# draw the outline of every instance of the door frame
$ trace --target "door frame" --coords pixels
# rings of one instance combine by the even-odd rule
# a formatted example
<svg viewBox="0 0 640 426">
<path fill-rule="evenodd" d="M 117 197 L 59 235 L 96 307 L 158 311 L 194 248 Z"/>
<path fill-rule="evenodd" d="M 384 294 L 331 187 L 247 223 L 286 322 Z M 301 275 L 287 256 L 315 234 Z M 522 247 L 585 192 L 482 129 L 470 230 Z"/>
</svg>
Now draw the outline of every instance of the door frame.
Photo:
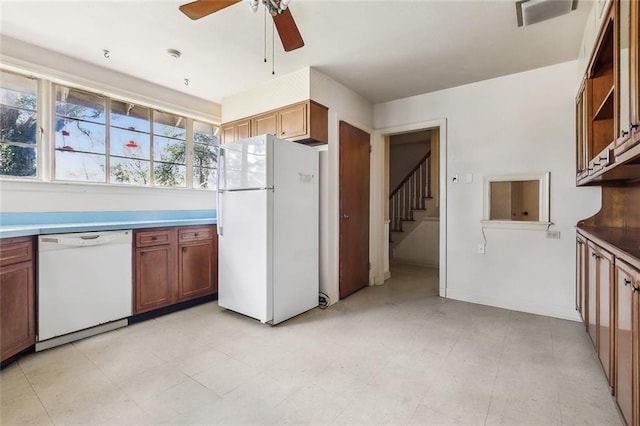
<svg viewBox="0 0 640 426">
<path fill-rule="evenodd" d="M 372 188 L 377 187 L 377 191 L 372 190 L 371 206 L 372 210 L 372 219 L 376 225 L 375 244 L 379 249 L 375 254 L 377 258 L 375 263 L 377 267 L 375 282 L 384 281 L 385 277 L 384 265 L 389 261 L 389 245 L 384 243 L 389 239 L 387 228 L 386 213 L 388 193 L 388 183 L 383 182 L 390 162 L 387 153 L 388 137 L 393 135 L 437 128 L 439 132 L 439 205 L 440 209 L 439 246 L 439 297 L 446 297 L 447 279 L 447 163 L 447 123 L 446 118 L 439 119 L 377 129 L 372 135 L 373 143 L 373 149 L 371 162 L 372 166 Z"/>
</svg>

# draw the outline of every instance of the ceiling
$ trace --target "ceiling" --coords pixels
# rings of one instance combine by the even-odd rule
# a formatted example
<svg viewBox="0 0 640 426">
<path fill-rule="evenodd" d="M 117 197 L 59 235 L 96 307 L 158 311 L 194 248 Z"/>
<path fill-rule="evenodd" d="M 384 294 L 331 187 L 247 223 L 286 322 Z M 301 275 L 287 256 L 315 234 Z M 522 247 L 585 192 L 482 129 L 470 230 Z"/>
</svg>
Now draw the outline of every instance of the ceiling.
<svg viewBox="0 0 640 426">
<path fill-rule="evenodd" d="M 290 8 L 305 41 L 303 48 L 285 54 L 277 37 L 275 48 L 275 77 L 310 66 L 324 73 L 375 103 L 397 99 L 576 59 L 592 1 L 580 0 L 576 10 L 567 15 L 526 27 L 517 28 L 515 1 L 504 0 L 440 1 L 291 0 Z M 256 15 L 251 12 L 247 0 L 193 22 L 177 10 L 182 1 L 91 1 L 14 1 L 0 0 L 0 33 L 4 35 L 128 74 L 208 100 L 220 103 L 223 97 L 245 90 L 251 86 L 273 78 L 271 58 L 271 20 L 267 29 L 268 63 L 264 63 L 265 35 L 262 7 Z M 171 58 L 165 51 L 170 48 L 181 50 L 181 59 Z M 103 58 L 103 48 L 111 51 L 109 59 Z"/>
</svg>

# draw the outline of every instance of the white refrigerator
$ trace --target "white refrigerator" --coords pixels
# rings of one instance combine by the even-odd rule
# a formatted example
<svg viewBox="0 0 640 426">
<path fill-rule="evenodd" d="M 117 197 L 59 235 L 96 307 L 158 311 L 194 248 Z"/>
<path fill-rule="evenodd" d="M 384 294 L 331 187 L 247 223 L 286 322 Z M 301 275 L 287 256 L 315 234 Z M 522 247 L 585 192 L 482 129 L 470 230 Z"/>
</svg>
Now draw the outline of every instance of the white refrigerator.
<svg viewBox="0 0 640 426">
<path fill-rule="evenodd" d="M 277 324 L 317 306 L 319 289 L 319 155 L 317 149 L 297 143 L 278 139 L 271 135 L 264 135 L 220 145 L 218 184 L 217 221 L 219 252 L 219 275 L 218 302 L 220 306 L 270 324 Z"/>
</svg>

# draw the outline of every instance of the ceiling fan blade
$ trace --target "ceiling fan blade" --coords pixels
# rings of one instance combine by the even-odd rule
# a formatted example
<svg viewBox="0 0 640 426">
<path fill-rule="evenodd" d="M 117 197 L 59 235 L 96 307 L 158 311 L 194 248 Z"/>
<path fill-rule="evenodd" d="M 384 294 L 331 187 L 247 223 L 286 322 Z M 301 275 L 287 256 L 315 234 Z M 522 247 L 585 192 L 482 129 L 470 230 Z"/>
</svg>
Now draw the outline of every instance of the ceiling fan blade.
<svg viewBox="0 0 640 426">
<path fill-rule="evenodd" d="M 241 0 L 220 1 L 214 0 L 198 0 L 190 3 L 184 4 L 179 7 L 179 10 L 191 19 L 196 20 L 225 8 L 241 1 Z"/>
<path fill-rule="evenodd" d="M 283 13 L 273 16 L 273 19 L 285 51 L 288 52 L 300 48 L 304 46 L 304 42 L 291 13 L 288 7 Z"/>
</svg>

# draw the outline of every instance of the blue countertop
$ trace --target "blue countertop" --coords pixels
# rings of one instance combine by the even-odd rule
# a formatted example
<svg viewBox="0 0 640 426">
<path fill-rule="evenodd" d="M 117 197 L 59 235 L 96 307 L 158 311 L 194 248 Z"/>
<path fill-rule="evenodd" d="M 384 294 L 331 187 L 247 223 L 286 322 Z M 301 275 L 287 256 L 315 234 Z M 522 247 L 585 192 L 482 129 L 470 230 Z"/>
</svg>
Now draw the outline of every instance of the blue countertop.
<svg viewBox="0 0 640 426">
<path fill-rule="evenodd" d="M 170 212 L 80 212 L 44 213 L 4 214 L 0 217 L 0 238 L 66 233 L 116 230 L 174 226 L 204 225 L 217 224 L 215 211 L 172 211 Z"/>
</svg>

